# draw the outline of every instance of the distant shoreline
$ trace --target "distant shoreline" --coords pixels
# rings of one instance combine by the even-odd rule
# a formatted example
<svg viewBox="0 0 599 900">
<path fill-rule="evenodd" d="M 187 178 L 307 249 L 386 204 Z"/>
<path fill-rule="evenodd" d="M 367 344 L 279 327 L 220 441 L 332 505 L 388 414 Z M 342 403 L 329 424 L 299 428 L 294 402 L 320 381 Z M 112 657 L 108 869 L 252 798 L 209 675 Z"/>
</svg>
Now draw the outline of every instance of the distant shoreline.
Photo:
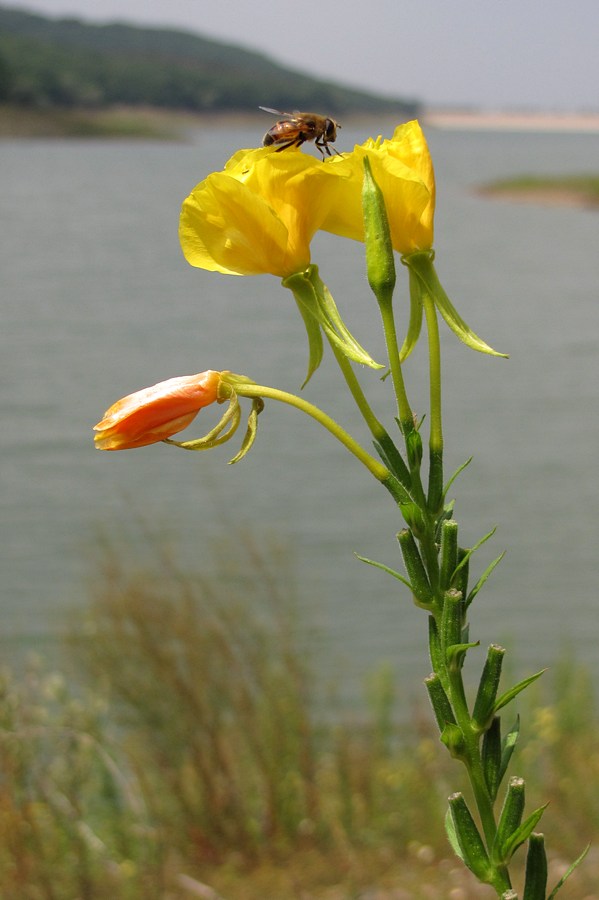
<svg viewBox="0 0 599 900">
<path fill-rule="evenodd" d="M 217 111 L 200 113 L 141 107 L 115 107 L 99 109 L 40 109 L 0 105 L 0 138 L 42 138 L 49 137 L 171 139 L 182 140 L 190 130 L 215 124 L 222 126 L 258 121 L 259 111 Z M 451 131 L 490 131 L 553 132 L 599 134 L 599 113 L 565 113 L 505 112 L 474 110 L 424 109 L 418 117 L 424 127 Z M 376 119 L 387 124 L 392 118 L 388 112 L 375 114 L 353 112 L 344 121 L 372 121 Z"/>
<path fill-rule="evenodd" d="M 449 130 L 525 131 L 538 132 L 599 133 L 599 113 L 570 113 L 490 111 L 479 110 L 468 111 L 432 109 L 424 110 L 420 118 L 424 126 Z"/>
</svg>

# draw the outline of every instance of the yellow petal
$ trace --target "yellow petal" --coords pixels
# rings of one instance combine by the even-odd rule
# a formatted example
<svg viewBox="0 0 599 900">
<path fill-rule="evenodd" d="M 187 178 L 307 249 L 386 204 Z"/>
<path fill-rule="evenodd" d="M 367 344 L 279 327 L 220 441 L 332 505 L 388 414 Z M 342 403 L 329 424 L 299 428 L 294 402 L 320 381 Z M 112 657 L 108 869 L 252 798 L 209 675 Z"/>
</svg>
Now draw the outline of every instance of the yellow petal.
<svg viewBox="0 0 599 900">
<path fill-rule="evenodd" d="M 269 273 L 277 274 L 283 272 L 288 240 L 287 228 L 264 199 L 250 191 L 243 183 L 224 173 L 214 173 L 195 188 L 183 204 L 180 220 L 179 235 L 184 255 L 191 265 L 213 271 L 241 275 Z"/>
<path fill-rule="evenodd" d="M 374 178 L 383 193 L 394 249 L 403 254 L 432 247 L 435 197 L 434 177 L 431 158 L 423 134 L 417 122 L 411 122 L 397 128 L 391 140 L 370 139 L 342 159 L 331 161 L 341 171 L 346 171 L 349 177 L 344 181 L 342 198 L 335 208 L 331 210 L 322 226 L 325 230 L 358 240 L 364 239 L 361 191 L 363 176 L 363 157 L 368 156 Z"/>
</svg>

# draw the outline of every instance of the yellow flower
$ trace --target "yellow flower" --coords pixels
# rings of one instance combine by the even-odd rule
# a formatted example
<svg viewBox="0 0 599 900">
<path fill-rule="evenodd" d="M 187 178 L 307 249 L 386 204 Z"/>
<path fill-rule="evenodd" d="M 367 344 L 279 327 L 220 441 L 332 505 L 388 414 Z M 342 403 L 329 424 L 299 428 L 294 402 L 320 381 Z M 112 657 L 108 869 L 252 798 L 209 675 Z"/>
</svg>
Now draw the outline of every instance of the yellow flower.
<svg viewBox="0 0 599 900">
<path fill-rule="evenodd" d="M 240 150 L 227 164 L 224 171 L 212 174 L 195 187 L 183 204 L 180 221 L 179 237 L 184 254 L 190 265 L 227 274 L 245 275 L 269 273 L 284 278 L 307 269 L 310 263 L 310 241 L 336 202 L 338 185 L 348 173 L 338 171 L 331 178 L 327 166 L 313 157 L 292 148 L 279 154 L 268 147 L 255 150 Z"/>
<path fill-rule="evenodd" d="M 93 429 L 99 433 L 94 438 L 96 449 L 107 450 L 132 449 L 161 441 L 182 430 L 190 424 L 201 409 L 217 401 L 221 376 L 219 372 L 209 370 L 200 374 L 172 378 L 124 397 L 111 406 L 105 413 L 103 418 Z"/>
<path fill-rule="evenodd" d="M 433 165 L 424 135 L 417 121 L 412 121 L 397 127 L 391 139 L 369 139 L 362 145 L 356 146 L 351 154 L 331 159 L 328 171 L 341 170 L 350 176 L 341 182 L 343 190 L 338 202 L 331 210 L 321 226 L 324 230 L 357 240 L 364 241 L 364 226 L 361 194 L 364 170 L 363 159 L 368 156 L 374 180 L 383 193 L 394 249 L 403 255 L 431 249 L 434 236 L 435 186 Z"/>
</svg>

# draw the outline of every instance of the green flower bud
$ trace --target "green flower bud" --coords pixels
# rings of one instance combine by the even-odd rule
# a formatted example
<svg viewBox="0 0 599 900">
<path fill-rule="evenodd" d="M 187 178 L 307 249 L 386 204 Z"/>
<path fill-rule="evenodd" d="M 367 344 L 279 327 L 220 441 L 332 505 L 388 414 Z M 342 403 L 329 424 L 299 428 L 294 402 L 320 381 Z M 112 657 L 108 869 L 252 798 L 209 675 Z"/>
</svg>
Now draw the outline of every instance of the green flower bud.
<svg viewBox="0 0 599 900">
<path fill-rule="evenodd" d="M 466 865 L 482 883 L 489 883 L 493 881 L 494 873 L 482 839 L 466 803 L 461 793 L 455 793 L 449 797 L 449 805 L 456 836 L 461 853 L 461 857 Z"/>
<path fill-rule="evenodd" d="M 488 650 L 487 659 L 481 677 L 473 712 L 473 723 L 479 732 L 484 732 L 489 726 L 493 718 L 503 659 L 505 652 L 504 648 L 497 645 L 491 645 Z"/>
<path fill-rule="evenodd" d="M 394 256 L 388 219 L 383 195 L 373 176 L 369 160 L 367 155 L 364 159 L 364 175 L 362 195 L 367 273 L 369 284 L 379 303 L 391 304 L 396 281 L 396 274 Z"/>
<path fill-rule="evenodd" d="M 547 859 L 544 844 L 544 834 L 532 833 L 529 838 L 529 843 L 526 864 L 526 873 L 523 900 L 545 900 L 547 884 Z"/>
</svg>

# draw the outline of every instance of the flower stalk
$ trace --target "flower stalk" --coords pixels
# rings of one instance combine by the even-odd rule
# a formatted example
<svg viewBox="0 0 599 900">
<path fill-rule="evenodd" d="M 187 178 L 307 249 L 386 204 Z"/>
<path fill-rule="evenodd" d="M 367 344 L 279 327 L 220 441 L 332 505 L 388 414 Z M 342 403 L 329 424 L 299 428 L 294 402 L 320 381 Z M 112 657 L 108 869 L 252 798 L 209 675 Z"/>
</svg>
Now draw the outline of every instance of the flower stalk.
<svg viewBox="0 0 599 900">
<path fill-rule="evenodd" d="M 479 880 L 492 886 L 502 900 L 516 899 L 509 872 L 510 859 L 522 844 L 529 842 L 524 900 L 546 900 L 547 864 L 543 837 L 534 832 L 545 807 L 526 815 L 524 781 L 511 778 L 498 816 L 495 809 L 519 734 L 519 720 L 502 736 L 501 710 L 541 675 L 539 671 L 500 693 L 504 649 L 494 644 L 489 648 L 474 701 L 470 702 L 463 676 L 465 658 L 480 645 L 470 638 L 468 615 L 472 603 L 502 557 L 495 558 L 469 590 L 471 560 L 493 531 L 470 547 L 461 546 L 452 502 L 446 502 L 446 493 L 465 464 L 444 485 L 441 341 L 438 314 L 466 347 L 491 356 L 504 356 L 479 337 L 458 313 L 441 284 L 434 265 L 435 178 L 429 150 L 418 122 L 398 126 L 390 140 L 370 139 L 350 152 L 320 162 L 297 150 L 239 150 L 221 171 L 205 178 L 184 201 L 180 222 L 180 241 L 185 256 L 192 266 L 231 275 L 275 274 L 292 293 L 305 326 L 309 345 L 308 382 L 322 362 L 326 336 L 347 388 L 371 434 L 380 460 L 370 453 L 329 414 L 302 397 L 227 371 L 211 371 L 162 382 L 115 403 L 96 427 L 99 449 L 131 449 L 162 441 L 190 450 L 206 450 L 230 440 L 241 420 L 240 397 L 252 401 L 245 437 L 232 463 L 244 457 L 255 442 L 259 416 L 266 400 L 284 403 L 306 414 L 333 436 L 390 493 L 405 524 L 397 536 L 407 578 L 381 563 L 363 559 L 408 586 L 415 604 L 428 614 L 428 644 L 432 673 L 425 681 L 442 744 L 465 768 L 472 791 L 472 812 L 461 793 L 450 796 L 446 827 L 452 848 Z M 367 278 L 379 308 L 393 392 L 393 408 L 403 445 L 400 451 L 367 398 L 354 367 L 357 363 L 372 371 L 381 368 L 351 333 L 311 257 L 310 239 L 319 229 L 365 243 Z M 428 412 L 415 417 L 404 376 L 407 361 L 418 345 L 424 321 L 428 338 Z M 397 280 L 395 252 L 408 271 L 409 307 L 406 331 L 400 344 L 393 305 Z M 205 407 L 228 403 L 219 421 L 203 437 L 181 441 L 174 439 Z M 428 488 L 423 488 L 423 427 L 428 429 Z M 583 851 L 550 894 L 552 899 L 585 855 Z"/>
</svg>

